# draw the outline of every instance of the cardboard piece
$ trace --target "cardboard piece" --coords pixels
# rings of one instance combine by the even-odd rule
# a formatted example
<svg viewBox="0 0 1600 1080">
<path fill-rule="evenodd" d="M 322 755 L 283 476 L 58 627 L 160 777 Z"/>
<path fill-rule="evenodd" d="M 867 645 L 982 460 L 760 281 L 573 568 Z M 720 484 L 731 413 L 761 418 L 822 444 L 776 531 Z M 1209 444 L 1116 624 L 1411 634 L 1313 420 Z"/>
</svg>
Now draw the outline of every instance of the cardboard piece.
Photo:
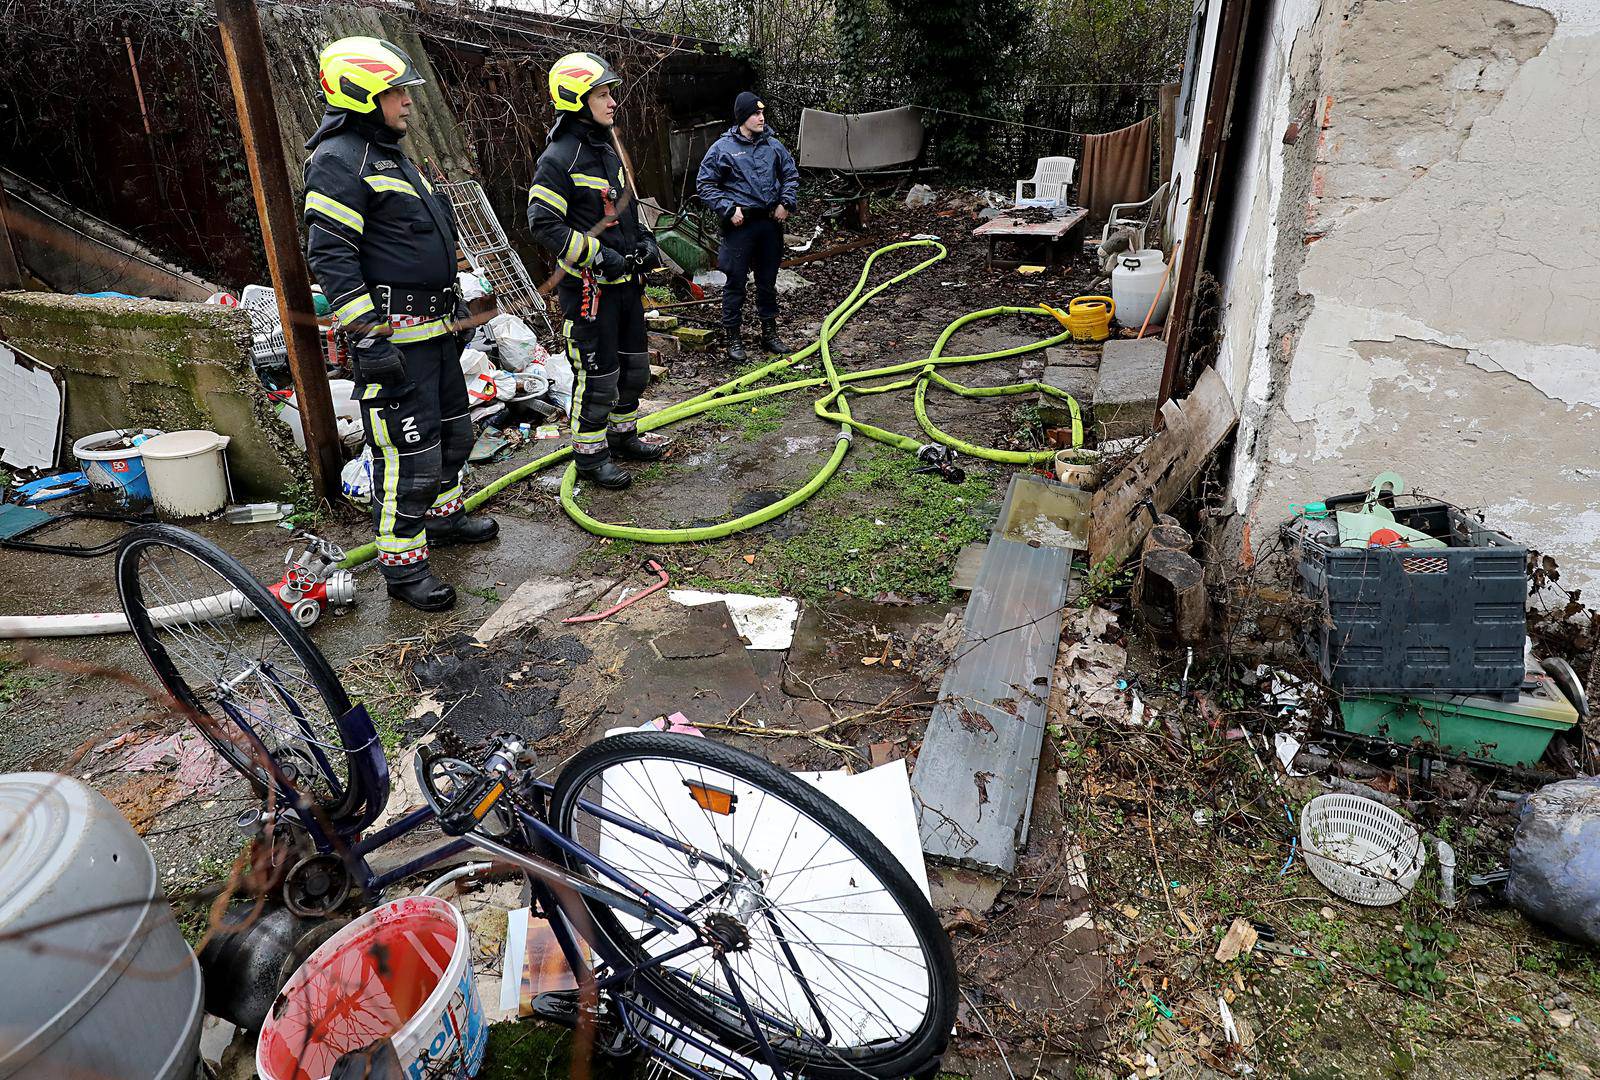
<svg viewBox="0 0 1600 1080">
<path fill-rule="evenodd" d="M 0 342 L 0 401 L 7 403 L 0 411 L 0 463 L 21 469 L 51 469 L 58 464 L 64 418 L 65 387 L 58 382 L 54 370 L 13 347 Z"/>
</svg>

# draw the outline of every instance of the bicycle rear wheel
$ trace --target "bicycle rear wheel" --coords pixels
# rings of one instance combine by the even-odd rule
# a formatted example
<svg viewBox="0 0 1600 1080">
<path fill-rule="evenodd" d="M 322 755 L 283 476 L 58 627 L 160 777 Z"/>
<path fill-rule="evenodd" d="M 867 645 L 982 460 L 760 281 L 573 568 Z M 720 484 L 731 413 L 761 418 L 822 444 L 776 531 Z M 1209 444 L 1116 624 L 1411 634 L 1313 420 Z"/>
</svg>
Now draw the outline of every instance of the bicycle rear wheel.
<svg viewBox="0 0 1600 1080">
<path fill-rule="evenodd" d="M 180 702 L 201 715 L 198 730 L 264 796 L 279 776 L 328 816 L 338 818 L 356 807 L 361 794 L 352 788 L 346 746 L 336 721 L 350 709 L 349 699 L 327 660 L 278 601 L 237 560 L 203 538 L 174 526 L 155 524 L 130 531 L 117 550 L 117 589 L 132 631 L 163 686 Z"/>
<path fill-rule="evenodd" d="M 921 889 L 880 841 L 818 789 L 760 759 L 698 737 L 642 733 L 606 737 L 578 754 L 561 774 L 551 795 L 550 822 L 561 833 L 690 918 L 697 929 L 655 930 L 598 902 L 586 901 L 596 930 L 628 964 L 643 963 L 693 944 L 697 935 L 715 943 L 645 967 L 639 974 L 679 1021 L 697 1027 L 742 1056 L 761 1060 L 758 1031 L 785 1067 L 809 1077 L 898 1077 L 923 1073 L 942 1055 L 956 1013 L 956 975 L 950 943 Z M 598 879 L 597 872 L 569 853 L 568 868 Z"/>
</svg>

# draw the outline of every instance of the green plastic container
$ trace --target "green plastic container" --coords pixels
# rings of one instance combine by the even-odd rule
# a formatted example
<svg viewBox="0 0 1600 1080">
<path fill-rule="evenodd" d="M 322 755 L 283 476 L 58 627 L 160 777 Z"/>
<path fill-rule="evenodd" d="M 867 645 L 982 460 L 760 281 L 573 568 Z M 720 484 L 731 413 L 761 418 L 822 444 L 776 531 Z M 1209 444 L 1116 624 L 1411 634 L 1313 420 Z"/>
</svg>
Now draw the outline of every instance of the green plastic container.
<svg viewBox="0 0 1600 1080">
<path fill-rule="evenodd" d="M 1451 752 L 1463 752 L 1507 765 L 1532 765 L 1540 759 L 1553 736 L 1576 725 L 1577 711 L 1546 674 L 1530 670 L 1519 698 L 1509 702 L 1482 696 L 1407 696 L 1380 694 L 1340 700 L 1345 730 L 1409 745 L 1417 738 Z"/>
</svg>

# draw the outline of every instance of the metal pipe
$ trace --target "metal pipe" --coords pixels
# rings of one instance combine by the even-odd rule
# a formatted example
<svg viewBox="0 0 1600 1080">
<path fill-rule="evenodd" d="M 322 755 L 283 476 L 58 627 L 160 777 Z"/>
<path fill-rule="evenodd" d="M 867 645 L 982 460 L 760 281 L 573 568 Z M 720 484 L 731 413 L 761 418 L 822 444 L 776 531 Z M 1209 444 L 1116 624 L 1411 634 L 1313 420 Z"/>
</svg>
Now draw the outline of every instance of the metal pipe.
<svg viewBox="0 0 1600 1080">
<path fill-rule="evenodd" d="M 310 287 L 309 273 L 300 252 L 298 217 L 282 152 L 282 140 L 256 0 L 216 0 L 217 16 L 229 77 L 238 113 L 265 251 L 276 296 L 298 408 L 300 412 L 314 489 L 329 499 L 338 498 L 342 457 Z"/>
</svg>

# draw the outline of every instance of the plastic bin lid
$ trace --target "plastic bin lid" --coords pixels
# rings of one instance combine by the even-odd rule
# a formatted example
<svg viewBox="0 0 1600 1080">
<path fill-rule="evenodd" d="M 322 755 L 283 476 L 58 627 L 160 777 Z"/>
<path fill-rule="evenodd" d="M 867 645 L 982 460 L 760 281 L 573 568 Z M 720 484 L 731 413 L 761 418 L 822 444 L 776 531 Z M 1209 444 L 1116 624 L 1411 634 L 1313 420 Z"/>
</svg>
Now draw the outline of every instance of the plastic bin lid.
<svg viewBox="0 0 1600 1080">
<path fill-rule="evenodd" d="M 190 429 L 167 433 L 151 438 L 140 446 L 143 457 L 161 460 L 188 458 L 211 450 L 224 448 L 230 443 L 230 437 L 206 430 Z"/>
<path fill-rule="evenodd" d="M 48 890 L 74 856 L 91 816 L 85 789 L 78 782 L 51 773 L 23 773 L 0 777 L 0 835 L 7 839 L 0 847 L 0 927 L 10 926 L 28 911 L 41 892 Z"/>
</svg>

